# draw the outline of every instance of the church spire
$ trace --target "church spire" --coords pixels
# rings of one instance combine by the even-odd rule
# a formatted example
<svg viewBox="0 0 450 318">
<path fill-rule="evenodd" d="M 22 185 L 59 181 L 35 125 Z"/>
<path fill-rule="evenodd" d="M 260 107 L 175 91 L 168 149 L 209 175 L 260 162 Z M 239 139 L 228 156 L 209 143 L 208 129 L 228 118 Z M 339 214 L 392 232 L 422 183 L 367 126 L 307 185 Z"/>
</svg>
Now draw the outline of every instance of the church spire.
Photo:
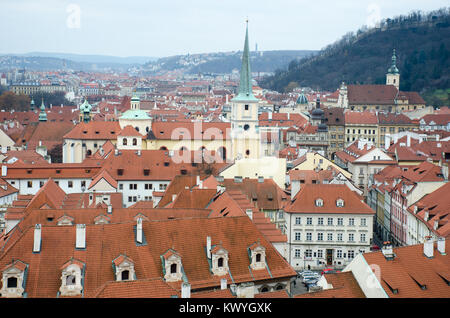
<svg viewBox="0 0 450 318">
<path fill-rule="evenodd" d="M 248 35 L 248 18 L 246 21 L 246 33 L 245 38 L 244 49 L 242 57 L 242 63 L 240 75 L 240 79 L 238 95 L 233 100 L 246 101 L 258 101 L 253 94 L 252 89 L 252 81 L 250 63 L 250 55 Z"/>
<path fill-rule="evenodd" d="M 44 122 L 47 121 L 47 115 L 45 111 L 45 106 L 43 98 L 42 97 L 42 101 L 40 109 L 41 111 L 39 115 L 39 120 L 40 122 Z"/>
<path fill-rule="evenodd" d="M 398 68 L 396 66 L 396 53 L 394 48 L 393 50 L 392 61 L 391 66 L 388 70 L 388 73 L 391 74 L 398 74 L 399 72 Z"/>
</svg>

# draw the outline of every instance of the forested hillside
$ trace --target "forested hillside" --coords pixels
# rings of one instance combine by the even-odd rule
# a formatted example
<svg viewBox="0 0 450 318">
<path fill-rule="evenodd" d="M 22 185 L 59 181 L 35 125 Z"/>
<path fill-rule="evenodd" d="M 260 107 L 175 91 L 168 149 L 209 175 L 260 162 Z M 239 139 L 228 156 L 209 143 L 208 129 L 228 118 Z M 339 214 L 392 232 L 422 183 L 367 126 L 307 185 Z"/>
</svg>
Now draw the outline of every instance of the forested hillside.
<svg viewBox="0 0 450 318">
<path fill-rule="evenodd" d="M 385 84 L 385 75 L 391 63 L 392 50 L 395 48 L 397 55 L 397 66 L 400 72 L 400 89 L 406 91 L 419 91 L 428 103 L 437 106 L 448 104 L 448 95 L 450 87 L 450 7 L 429 13 L 413 12 L 408 15 L 382 21 L 378 27 L 369 29 L 364 27 L 355 33 L 351 32 L 338 41 L 328 46 L 313 56 L 298 60 L 293 60 L 286 69 L 278 69 L 274 76 L 267 77 L 260 85 L 265 88 L 276 90 L 281 92 L 296 86 L 308 87 L 333 91 L 337 89 L 342 81 L 351 84 Z"/>
</svg>

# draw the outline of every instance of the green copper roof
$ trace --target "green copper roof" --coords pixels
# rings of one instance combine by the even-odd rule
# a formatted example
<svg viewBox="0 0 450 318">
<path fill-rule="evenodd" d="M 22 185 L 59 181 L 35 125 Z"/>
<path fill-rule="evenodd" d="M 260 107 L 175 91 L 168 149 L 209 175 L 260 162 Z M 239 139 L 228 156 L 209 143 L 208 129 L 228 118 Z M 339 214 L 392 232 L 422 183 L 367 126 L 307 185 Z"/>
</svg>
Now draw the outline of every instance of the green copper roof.
<svg viewBox="0 0 450 318">
<path fill-rule="evenodd" d="M 252 89 L 252 83 L 250 63 L 249 49 L 248 32 L 248 20 L 247 22 L 244 49 L 242 57 L 242 64 L 240 74 L 240 81 L 238 95 L 232 100 L 239 101 L 258 101 L 253 94 Z"/>
<path fill-rule="evenodd" d="M 392 62 L 391 66 L 388 70 L 388 74 L 398 74 L 399 72 L 398 68 L 396 66 L 396 58 L 395 49 L 393 49 Z"/>
<path fill-rule="evenodd" d="M 41 112 L 39 114 L 39 121 L 47 121 L 47 115 L 45 111 L 45 107 L 43 99 L 42 100 L 41 106 L 40 108 Z"/>
<path fill-rule="evenodd" d="M 123 113 L 120 119 L 151 119 L 151 117 L 143 110 L 134 110 L 130 109 Z"/>
<path fill-rule="evenodd" d="M 85 100 L 81 106 L 80 107 L 80 111 L 83 112 L 90 112 L 92 108 L 92 107 L 87 101 L 87 99 L 85 99 Z"/>
<path fill-rule="evenodd" d="M 298 104 L 308 104 L 308 101 L 305 95 L 302 92 L 298 98 L 296 102 Z"/>
<path fill-rule="evenodd" d="M 140 98 L 134 93 L 131 99 L 131 101 L 140 101 Z"/>
</svg>

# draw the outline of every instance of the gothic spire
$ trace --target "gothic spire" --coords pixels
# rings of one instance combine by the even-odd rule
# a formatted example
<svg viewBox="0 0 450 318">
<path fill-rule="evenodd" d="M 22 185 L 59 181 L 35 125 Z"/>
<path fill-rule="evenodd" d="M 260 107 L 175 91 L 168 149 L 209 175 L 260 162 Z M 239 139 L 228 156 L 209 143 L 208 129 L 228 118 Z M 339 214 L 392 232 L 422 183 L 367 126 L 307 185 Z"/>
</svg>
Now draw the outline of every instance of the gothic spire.
<svg viewBox="0 0 450 318">
<path fill-rule="evenodd" d="M 252 81 L 250 63 L 250 56 L 248 34 L 248 20 L 246 20 L 246 33 L 245 38 L 244 49 L 242 57 L 242 63 L 240 75 L 240 79 L 238 95 L 233 99 L 241 101 L 257 101 L 253 94 L 252 89 Z"/>
</svg>

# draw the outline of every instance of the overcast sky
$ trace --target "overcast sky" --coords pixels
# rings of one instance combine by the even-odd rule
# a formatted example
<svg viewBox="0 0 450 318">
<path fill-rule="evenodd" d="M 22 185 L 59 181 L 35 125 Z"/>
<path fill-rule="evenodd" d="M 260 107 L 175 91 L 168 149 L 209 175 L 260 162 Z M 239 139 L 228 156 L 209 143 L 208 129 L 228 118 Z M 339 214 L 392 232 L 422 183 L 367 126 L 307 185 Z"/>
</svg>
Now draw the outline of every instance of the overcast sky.
<svg viewBox="0 0 450 318">
<path fill-rule="evenodd" d="M 47 52 L 87 54 L 99 54 L 119 56 L 143 56 L 160 57 L 180 54 L 234 51 L 242 49 L 245 29 L 245 18 L 249 19 L 250 48 L 254 51 L 256 42 L 259 50 L 320 49 L 337 40 L 347 32 L 358 30 L 361 26 L 374 23 L 377 19 L 391 17 L 417 10 L 428 11 L 448 6 L 448 0 L 299 0 L 94 0 L 0 0 L 0 32 L 1 38 L 0 53 L 26 53 L 36 51 Z"/>
</svg>

